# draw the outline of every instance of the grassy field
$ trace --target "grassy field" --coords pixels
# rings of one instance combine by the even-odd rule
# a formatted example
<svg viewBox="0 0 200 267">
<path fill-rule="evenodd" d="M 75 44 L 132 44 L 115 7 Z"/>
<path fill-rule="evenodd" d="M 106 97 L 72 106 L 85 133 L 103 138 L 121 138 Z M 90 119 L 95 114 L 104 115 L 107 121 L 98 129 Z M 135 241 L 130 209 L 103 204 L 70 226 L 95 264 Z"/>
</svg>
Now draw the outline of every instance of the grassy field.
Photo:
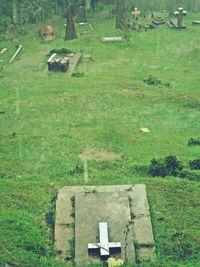
<svg viewBox="0 0 200 267">
<path fill-rule="evenodd" d="M 38 25 L 28 26 L 23 29 L 28 35 L 21 35 L 17 32 L 10 34 L 8 40 L 1 42 L 0 46 L 9 48 L 8 52 L 1 56 L 0 69 L 0 222 L 0 266 L 9 263 L 15 266 L 64 266 L 54 259 L 55 252 L 53 248 L 52 228 L 56 194 L 57 190 L 65 185 L 84 185 L 83 163 L 79 159 L 80 153 L 89 147 L 100 150 L 113 151 L 122 155 L 122 159 L 114 161 L 88 161 L 89 185 L 147 183 L 157 250 L 158 262 L 154 266 L 199 266 L 200 258 L 200 232 L 199 228 L 200 214 L 200 183 L 175 177 L 159 178 L 152 178 L 142 171 L 152 158 L 161 158 L 171 154 L 175 155 L 187 166 L 188 161 L 199 157 L 200 153 L 199 146 L 187 146 L 188 138 L 199 136 L 200 126 L 200 95 L 199 91 L 200 77 L 200 27 L 190 26 L 192 19 L 200 17 L 197 14 L 186 19 L 187 31 L 175 31 L 163 26 L 155 30 L 141 33 L 133 32 L 128 34 L 126 41 L 116 44 L 104 44 L 99 40 L 103 36 L 112 36 L 122 34 L 114 29 L 114 19 L 101 15 L 91 19 L 94 30 L 76 40 L 64 42 L 64 19 L 56 18 L 51 21 L 55 28 L 56 40 L 48 43 L 41 42 L 37 35 Z M 82 62 L 76 70 L 85 74 L 82 78 L 74 78 L 62 73 L 48 73 L 46 63 L 47 55 L 51 49 L 64 47 L 74 51 L 92 55 L 92 62 Z M 164 83 L 169 83 L 170 87 L 160 86 L 149 86 L 142 81 L 152 74 Z M 18 44 L 23 44 L 23 51 L 13 64 L 7 64 Z M 140 127 L 148 127 L 152 133 L 145 134 L 139 131 Z"/>
</svg>

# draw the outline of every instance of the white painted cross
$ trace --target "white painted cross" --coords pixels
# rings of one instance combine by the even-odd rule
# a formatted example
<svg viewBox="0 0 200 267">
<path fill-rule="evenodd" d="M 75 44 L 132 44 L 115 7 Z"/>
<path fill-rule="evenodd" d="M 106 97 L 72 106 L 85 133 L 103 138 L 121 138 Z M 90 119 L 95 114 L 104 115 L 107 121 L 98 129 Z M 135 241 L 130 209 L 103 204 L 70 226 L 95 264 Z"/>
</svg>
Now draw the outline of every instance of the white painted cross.
<svg viewBox="0 0 200 267">
<path fill-rule="evenodd" d="M 89 243 L 88 246 L 88 252 L 99 250 L 98 251 L 100 250 L 100 256 L 103 258 L 108 258 L 110 254 L 110 249 L 116 249 L 121 251 L 121 242 L 109 242 L 108 237 L 108 227 L 107 222 L 100 222 L 99 224 L 99 228 L 100 242 L 98 243 Z"/>
</svg>

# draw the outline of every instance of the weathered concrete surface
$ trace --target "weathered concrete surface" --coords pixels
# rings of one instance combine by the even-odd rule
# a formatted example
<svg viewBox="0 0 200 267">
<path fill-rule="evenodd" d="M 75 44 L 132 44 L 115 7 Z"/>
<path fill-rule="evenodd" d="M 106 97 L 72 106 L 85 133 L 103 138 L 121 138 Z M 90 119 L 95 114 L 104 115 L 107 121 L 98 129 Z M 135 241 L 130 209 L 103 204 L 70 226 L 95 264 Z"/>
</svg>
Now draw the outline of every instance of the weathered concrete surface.
<svg viewBox="0 0 200 267">
<path fill-rule="evenodd" d="M 74 223 L 74 219 L 71 215 L 73 209 L 71 199 L 75 194 L 83 192 L 99 192 L 97 193 L 105 192 L 109 193 L 119 192 L 123 192 L 127 195 L 129 199 L 130 211 L 131 216 L 133 216 L 133 227 L 132 229 L 134 242 L 140 245 L 136 247 L 136 251 L 137 257 L 139 261 L 143 261 L 155 259 L 155 251 L 152 228 L 149 209 L 147 194 L 145 185 L 118 185 L 114 186 L 94 186 L 64 187 L 59 191 L 56 206 L 56 212 L 55 235 L 55 248 L 63 253 L 59 254 L 59 258 L 63 259 L 69 255 L 70 247 L 69 240 L 74 237 L 74 229 L 66 227 L 66 224 Z M 94 205 L 92 204 L 89 208 L 95 209 Z M 95 240 L 90 241 L 95 243 Z M 119 223 L 120 221 L 120 215 L 119 217 Z M 98 224 L 96 227 L 98 228 Z"/>
<path fill-rule="evenodd" d="M 137 258 L 138 258 L 140 262 L 150 260 L 154 258 L 155 254 L 154 239 L 151 220 L 149 207 L 147 194 L 146 190 L 146 186 L 143 184 L 139 184 L 141 185 L 136 185 L 132 187 L 132 191 L 129 191 L 130 207 L 131 213 L 134 218 L 133 220 L 134 222 L 133 226 L 134 242 L 139 245 L 138 246 L 136 250 L 137 252 Z"/>
<path fill-rule="evenodd" d="M 59 255 L 58 258 L 63 259 L 64 259 L 71 256 L 70 253 L 70 242 L 69 242 L 74 236 L 74 230 L 71 226 L 69 229 L 66 225 L 74 223 L 74 218 L 71 216 L 73 208 L 72 206 L 72 202 L 71 200 L 74 195 L 74 191 L 68 190 L 67 192 L 62 190 L 60 190 L 56 203 L 56 218 L 54 236 L 55 234 L 55 246 L 58 251 L 59 251 Z"/>
<path fill-rule="evenodd" d="M 82 266 L 91 263 L 99 263 L 100 257 L 92 257 L 88 255 L 88 243 L 99 243 L 99 222 L 107 222 L 108 226 L 109 242 L 121 242 L 122 248 L 121 252 L 117 256 L 125 261 L 127 258 L 128 262 L 135 263 L 135 253 L 133 241 L 133 235 L 131 227 L 126 240 L 125 235 L 125 231 L 130 220 L 130 216 L 129 201 L 128 196 L 126 192 L 102 193 L 96 193 L 84 193 L 76 194 L 75 199 L 75 261 L 77 265 Z"/>
<path fill-rule="evenodd" d="M 75 69 L 76 67 L 79 63 L 81 59 L 82 54 L 80 53 L 75 54 L 72 58 L 70 58 L 69 62 L 68 73 L 71 75 Z"/>
<path fill-rule="evenodd" d="M 155 248 L 156 247 L 150 247 L 144 248 L 146 247 L 142 247 L 137 249 L 137 262 L 140 263 L 145 262 L 143 261 L 148 261 L 152 263 L 155 263 L 157 259 L 156 257 Z"/>
</svg>

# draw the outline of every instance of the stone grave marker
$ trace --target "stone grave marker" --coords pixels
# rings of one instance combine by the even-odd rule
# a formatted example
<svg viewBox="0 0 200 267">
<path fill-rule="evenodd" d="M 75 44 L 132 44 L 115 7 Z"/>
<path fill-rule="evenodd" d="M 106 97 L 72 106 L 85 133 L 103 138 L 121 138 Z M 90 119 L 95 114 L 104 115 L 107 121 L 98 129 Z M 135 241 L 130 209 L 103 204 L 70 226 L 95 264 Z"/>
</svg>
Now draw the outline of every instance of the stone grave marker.
<svg viewBox="0 0 200 267">
<path fill-rule="evenodd" d="M 55 34 L 54 30 L 52 26 L 48 24 L 45 24 L 41 25 L 41 26 L 39 30 L 39 34 L 44 41 L 50 41 L 55 39 Z"/>
<path fill-rule="evenodd" d="M 55 248 L 60 252 L 58 256 L 60 260 L 70 260 L 75 255 L 74 259 L 77 266 L 82 266 L 88 264 L 98 264 L 113 258 L 126 263 L 134 264 L 138 261 L 155 261 L 155 247 L 149 208 L 145 185 L 133 185 L 106 186 L 92 187 L 93 186 L 64 187 L 59 191 L 56 206 L 55 237 Z M 74 246 L 71 246 L 72 240 L 76 240 Z M 133 246 L 136 242 L 137 246 Z"/>
<path fill-rule="evenodd" d="M 79 6 L 79 7 L 76 20 L 77 23 L 85 23 L 87 21 L 86 10 L 84 6 Z"/>
<path fill-rule="evenodd" d="M 178 19 L 176 21 L 174 20 L 170 20 L 169 26 L 172 28 L 181 29 L 185 29 L 186 27 L 183 23 L 183 17 L 187 15 L 187 11 L 186 11 L 181 7 L 180 6 L 177 10 L 177 11 L 174 12 L 174 16 Z"/>
</svg>

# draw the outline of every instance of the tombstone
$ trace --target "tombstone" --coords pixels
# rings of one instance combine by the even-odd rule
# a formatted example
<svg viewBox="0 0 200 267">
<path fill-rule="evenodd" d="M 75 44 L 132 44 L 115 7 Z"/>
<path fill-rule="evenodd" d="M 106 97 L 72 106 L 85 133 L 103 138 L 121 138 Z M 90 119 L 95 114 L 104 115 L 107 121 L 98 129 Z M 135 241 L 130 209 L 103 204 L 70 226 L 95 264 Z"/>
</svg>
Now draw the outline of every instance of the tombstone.
<svg viewBox="0 0 200 267">
<path fill-rule="evenodd" d="M 67 41 L 65 40 L 70 40 L 78 38 L 77 37 L 75 27 L 75 25 L 73 19 L 73 10 L 71 5 L 70 5 L 67 10 L 67 19 L 66 32 L 64 40 Z"/>
<path fill-rule="evenodd" d="M 86 14 L 86 10 L 84 6 L 80 6 L 78 10 L 76 22 L 79 23 L 85 23 L 87 20 Z"/>
<path fill-rule="evenodd" d="M 185 29 L 186 27 L 185 25 L 184 27 L 183 21 L 183 17 L 187 15 L 187 12 L 185 11 L 184 10 L 182 7 L 180 7 L 177 9 L 178 10 L 174 12 L 174 15 L 177 19 L 177 21 L 173 20 L 170 20 L 170 22 L 169 26 L 172 28 L 181 29 Z"/>
<path fill-rule="evenodd" d="M 138 16 L 142 13 L 138 10 L 139 9 L 135 7 L 133 11 L 131 13 L 134 17 L 136 21 L 138 20 Z"/>
<path fill-rule="evenodd" d="M 60 190 L 56 204 L 55 239 L 55 248 L 60 251 L 59 259 L 71 259 L 75 253 L 74 259 L 77 266 L 84 266 L 88 264 L 100 264 L 104 261 L 111 258 L 119 259 L 125 263 L 134 265 L 136 261 L 136 257 L 140 261 L 152 261 L 156 260 L 153 233 L 146 189 L 145 185 L 118 185 L 114 186 L 101 186 L 95 187 L 91 186 L 65 187 Z M 71 245 L 71 240 L 75 240 L 74 245 Z M 133 246 L 135 242 L 138 246 Z"/>
<path fill-rule="evenodd" d="M 54 30 L 52 26 L 48 24 L 44 24 L 40 27 L 39 32 L 39 34 L 44 41 L 48 41 L 53 40 L 55 39 L 55 35 Z"/>
</svg>

